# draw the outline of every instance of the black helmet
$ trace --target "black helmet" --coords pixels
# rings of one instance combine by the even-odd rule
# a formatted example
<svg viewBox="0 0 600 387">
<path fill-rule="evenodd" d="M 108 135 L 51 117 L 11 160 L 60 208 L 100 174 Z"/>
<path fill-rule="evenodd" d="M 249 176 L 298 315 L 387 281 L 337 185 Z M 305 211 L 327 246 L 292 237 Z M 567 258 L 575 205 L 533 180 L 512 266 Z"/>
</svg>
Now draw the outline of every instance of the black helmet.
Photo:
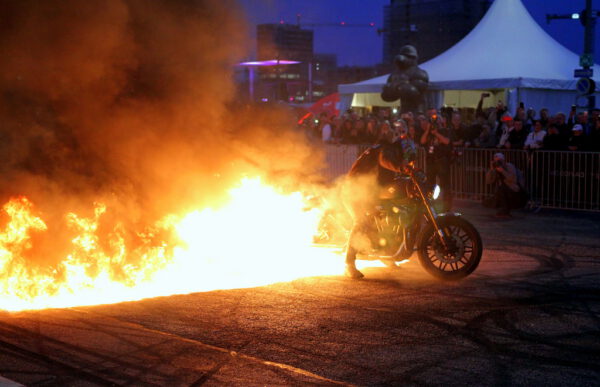
<svg viewBox="0 0 600 387">
<path fill-rule="evenodd" d="M 411 45 L 406 45 L 400 48 L 400 54 L 411 58 L 412 59 L 418 59 L 418 55 L 417 51 L 415 47 Z"/>
</svg>

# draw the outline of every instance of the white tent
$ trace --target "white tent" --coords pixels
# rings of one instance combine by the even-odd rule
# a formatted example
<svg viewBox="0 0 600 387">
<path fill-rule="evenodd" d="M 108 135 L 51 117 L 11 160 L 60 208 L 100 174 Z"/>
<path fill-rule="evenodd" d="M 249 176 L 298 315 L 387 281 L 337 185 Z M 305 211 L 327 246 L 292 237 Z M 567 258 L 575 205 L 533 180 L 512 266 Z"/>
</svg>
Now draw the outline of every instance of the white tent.
<svg viewBox="0 0 600 387">
<path fill-rule="evenodd" d="M 476 27 L 462 40 L 442 54 L 419 66 L 429 73 L 430 83 L 429 104 L 439 107 L 443 104 L 474 107 L 482 90 L 489 91 L 495 95 L 495 99 L 504 99 L 512 112 L 521 100 L 535 108 L 548 107 L 550 111 L 567 110 L 575 101 L 575 88 L 577 80 L 573 76 L 574 69 L 579 68 L 579 56 L 558 43 L 537 24 L 519 0 L 496 0 Z M 379 94 L 388 77 L 387 75 L 360 82 L 338 86 L 343 110 L 351 106 L 390 106 L 380 99 Z M 600 74 L 600 66 L 594 65 L 594 74 Z"/>
</svg>

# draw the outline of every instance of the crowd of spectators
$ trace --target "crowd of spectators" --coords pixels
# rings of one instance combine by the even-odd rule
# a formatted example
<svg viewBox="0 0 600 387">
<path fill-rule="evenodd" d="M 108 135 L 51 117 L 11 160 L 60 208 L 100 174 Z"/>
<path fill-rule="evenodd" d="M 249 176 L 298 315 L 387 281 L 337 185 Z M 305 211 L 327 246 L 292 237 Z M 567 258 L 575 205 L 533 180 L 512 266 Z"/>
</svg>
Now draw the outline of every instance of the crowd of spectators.
<svg viewBox="0 0 600 387">
<path fill-rule="evenodd" d="M 561 112 L 550 112 L 545 107 L 538 113 L 532 108 L 526 109 L 522 102 L 514 114 L 510 114 L 504 104 L 500 102 L 494 107 L 482 109 L 484 100 L 488 95 L 483 93 L 477 108 L 473 113 L 444 108 L 440 113 L 439 126 L 447 129 L 453 146 L 460 147 L 506 149 L 577 151 L 600 152 L 600 109 L 595 109 L 590 112 L 578 112 L 572 106 L 568 114 Z M 424 112 L 412 112 L 397 114 L 389 109 L 381 109 L 375 114 L 369 114 L 363 117 L 352 111 L 333 117 L 323 114 L 309 123 L 307 128 L 315 138 L 327 143 L 340 144 L 369 144 L 376 143 L 385 137 L 392 138 L 394 129 L 404 131 L 419 145 L 421 136 L 431 122 L 431 116 L 438 113 L 434 108 Z"/>
</svg>

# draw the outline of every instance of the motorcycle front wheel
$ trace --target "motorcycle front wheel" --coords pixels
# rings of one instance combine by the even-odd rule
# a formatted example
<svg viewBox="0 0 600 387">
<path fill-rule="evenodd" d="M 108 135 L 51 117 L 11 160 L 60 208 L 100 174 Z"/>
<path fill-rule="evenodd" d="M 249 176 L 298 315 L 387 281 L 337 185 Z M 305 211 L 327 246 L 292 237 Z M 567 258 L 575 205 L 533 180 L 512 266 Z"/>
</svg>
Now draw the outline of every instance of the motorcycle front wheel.
<svg viewBox="0 0 600 387">
<path fill-rule="evenodd" d="M 438 224 L 446 237 L 444 244 L 431 223 L 427 224 L 420 235 L 417 244 L 419 261 L 425 270 L 436 278 L 449 281 L 459 280 L 472 273 L 477 267 L 481 259 L 483 247 L 479 233 L 473 225 L 461 217 L 453 216 L 437 218 Z"/>
</svg>

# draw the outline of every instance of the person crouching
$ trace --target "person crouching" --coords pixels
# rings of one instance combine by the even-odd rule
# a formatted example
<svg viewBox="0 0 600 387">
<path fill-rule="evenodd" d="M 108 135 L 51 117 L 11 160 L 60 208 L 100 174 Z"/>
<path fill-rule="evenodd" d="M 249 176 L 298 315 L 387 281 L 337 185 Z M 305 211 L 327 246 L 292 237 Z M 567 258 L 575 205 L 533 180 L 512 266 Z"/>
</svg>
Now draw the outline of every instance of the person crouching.
<svg viewBox="0 0 600 387">
<path fill-rule="evenodd" d="M 513 164 L 506 162 L 504 155 L 501 153 L 495 153 L 490 163 L 490 168 L 486 174 L 486 183 L 495 185 L 495 207 L 497 208 L 496 217 L 505 219 L 511 217 L 510 213 L 511 209 L 519 208 L 521 204 L 521 199 L 522 195 L 521 188 L 518 181 L 518 172 Z"/>
</svg>

